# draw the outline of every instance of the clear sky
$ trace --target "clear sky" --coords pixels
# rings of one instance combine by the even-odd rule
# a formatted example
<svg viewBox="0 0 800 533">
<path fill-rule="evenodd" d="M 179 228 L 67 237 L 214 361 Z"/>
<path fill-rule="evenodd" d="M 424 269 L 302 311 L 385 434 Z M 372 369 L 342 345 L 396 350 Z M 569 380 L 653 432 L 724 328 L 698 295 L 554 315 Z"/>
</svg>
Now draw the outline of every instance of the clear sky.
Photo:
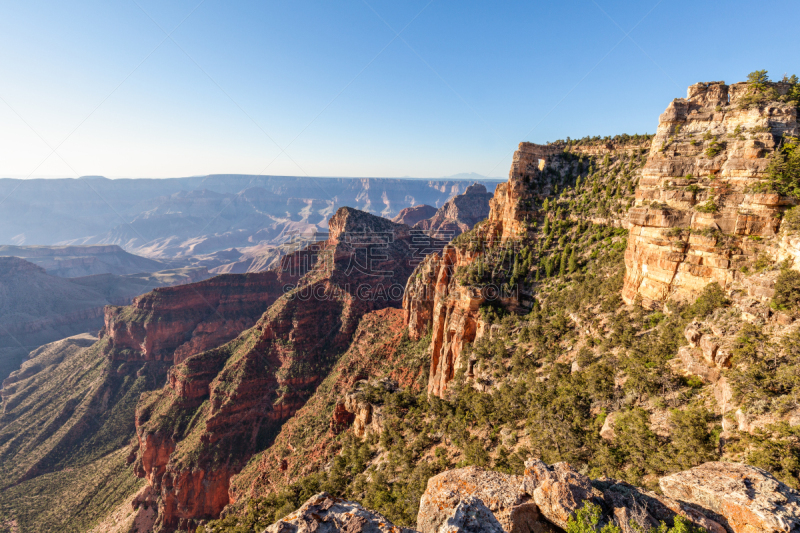
<svg viewBox="0 0 800 533">
<path fill-rule="evenodd" d="M 135 0 L 37 1 L 2 2 L 0 25 L 0 177 L 103 175 L 110 177 L 164 177 L 222 173 L 334 176 L 442 176 L 465 172 L 505 177 L 515 145 L 521 141 L 542 142 L 572 136 L 654 132 L 659 115 L 672 98 L 685 96 L 686 86 L 699 81 L 740 81 L 753 69 L 768 69 L 773 77 L 800 72 L 797 43 L 800 2 L 567 0 L 560 2 L 479 2 L 467 0 L 294 0 Z"/>
</svg>

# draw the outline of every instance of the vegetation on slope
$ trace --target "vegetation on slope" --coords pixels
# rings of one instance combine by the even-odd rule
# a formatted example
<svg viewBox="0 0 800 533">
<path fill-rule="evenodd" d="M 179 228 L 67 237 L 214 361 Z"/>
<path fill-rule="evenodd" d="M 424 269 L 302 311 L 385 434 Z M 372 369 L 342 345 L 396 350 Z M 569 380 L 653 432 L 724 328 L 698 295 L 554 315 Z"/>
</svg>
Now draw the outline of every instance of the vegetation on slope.
<svg viewBox="0 0 800 533">
<path fill-rule="evenodd" d="M 102 355 L 107 339 L 75 351 L 72 344 L 61 340 L 59 349 L 67 351 L 62 355 L 46 352 L 31 361 L 38 370 L 6 390 L 0 428 L 0 524 L 15 524 L 24 532 L 65 531 L 84 531 L 132 494 L 141 484 L 126 463 L 134 433 L 134 410 L 140 394 L 163 384 L 165 367 L 157 363 L 114 363 Z"/>
<path fill-rule="evenodd" d="M 645 155 L 638 148 L 596 158 L 574 154 L 545 180 L 555 194 L 542 199 L 538 218 L 529 221 L 528 236 L 509 247 L 488 246 L 480 240 L 481 227 L 458 238 L 454 245 L 485 249 L 483 256 L 456 274 L 462 285 L 507 284 L 535 297 L 533 309 L 521 316 L 496 305 L 484 305 L 481 318 L 492 327 L 461 355 L 473 361 L 471 377 L 458 372 L 443 400 L 411 387 L 392 392 L 375 386 L 364 393 L 384 414 L 382 431 L 359 439 L 349 432 L 341 435 L 342 451 L 324 467 L 262 497 L 255 497 L 223 520 L 207 524 L 205 532 L 254 532 L 294 510 L 316 491 L 324 490 L 358 502 L 387 516 L 394 524 L 414 525 L 420 498 L 429 477 L 454 466 L 479 465 L 510 473 L 522 473 L 524 459 L 535 455 L 547 462 L 567 460 L 592 477 L 609 476 L 654 489 L 659 476 L 721 458 L 739 459 L 768 469 L 792 486 L 798 486 L 798 431 L 784 423 L 751 434 L 732 431 L 725 442 L 720 441 L 723 421 L 716 406 L 712 385 L 683 371 L 676 355 L 686 342 L 683 331 L 690 322 L 712 320 L 731 311 L 731 304 L 718 284 L 710 284 L 691 305 L 675 303 L 660 311 L 624 305 L 620 298 L 627 230 L 602 223 L 617 220 L 628 210 Z M 800 334 L 786 337 L 776 352 L 763 350 L 752 330 L 744 328 L 735 361 L 751 361 L 724 371 L 741 395 L 780 397 L 785 404 L 794 407 Z M 789 310 L 797 307 L 796 282 L 786 274 L 777 288 L 774 306 Z"/>
</svg>

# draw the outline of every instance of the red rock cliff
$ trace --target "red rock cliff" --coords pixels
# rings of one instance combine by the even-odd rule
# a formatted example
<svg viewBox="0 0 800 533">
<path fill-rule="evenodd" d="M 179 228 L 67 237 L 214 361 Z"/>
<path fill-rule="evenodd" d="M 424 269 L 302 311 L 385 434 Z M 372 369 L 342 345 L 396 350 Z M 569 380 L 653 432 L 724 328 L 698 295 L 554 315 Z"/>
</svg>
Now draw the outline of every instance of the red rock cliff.
<svg viewBox="0 0 800 533">
<path fill-rule="evenodd" d="M 345 352 L 361 316 L 371 311 L 401 305 L 402 289 L 421 251 L 414 248 L 408 227 L 349 208 L 341 208 L 330 221 L 330 238 L 316 252 L 320 258 L 294 288 L 279 298 L 253 327 L 223 347 L 193 355 L 171 369 L 166 387 L 143 397 L 137 409 L 136 423 L 139 446 L 136 469 L 139 475 L 147 478 L 158 494 L 159 523 L 162 530 L 193 529 L 198 519 L 216 518 L 229 500 L 228 489 L 231 476 L 238 472 L 254 453 L 268 446 L 282 423 L 302 407 L 341 353 Z"/>
<path fill-rule="evenodd" d="M 107 356 L 120 361 L 163 361 L 177 364 L 190 356 L 223 344 L 253 325 L 263 313 L 284 291 L 285 286 L 296 282 L 308 269 L 314 257 L 304 251 L 284 258 L 279 268 L 266 272 L 241 275 L 222 275 L 200 282 L 176 287 L 158 288 L 135 299 L 131 305 L 124 307 L 107 306 L 105 310 L 105 326 L 101 334 L 111 340 L 107 347 Z"/>
</svg>

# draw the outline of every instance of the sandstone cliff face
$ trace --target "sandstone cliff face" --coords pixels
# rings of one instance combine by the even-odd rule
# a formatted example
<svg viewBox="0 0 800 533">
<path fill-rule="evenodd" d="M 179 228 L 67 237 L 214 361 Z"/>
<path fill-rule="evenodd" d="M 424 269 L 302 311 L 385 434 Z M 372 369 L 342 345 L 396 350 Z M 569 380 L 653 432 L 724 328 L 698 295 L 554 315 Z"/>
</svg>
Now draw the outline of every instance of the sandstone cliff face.
<svg viewBox="0 0 800 533">
<path fill-rule="evenodd" d="M 508 182 L 499 184 L 490 203 L 490 211 L 486 225 L 486 234 L 495 237 L 504 242 L 510 239 L 524 237 L 528 235 L 526 222 L 533 220 L 536 215 L 536 200 L 552 193 L 552 184 L 544 178 L 544 170 L 557 161 L 564 147 L 559 145 L 540 145 L 522 142 L 514 153 Z"/>
<path fill-rule="evenodd" d="M 335 356 L 345 351 L 362 316 L 373 310 L 400 305 L 401 291 L 420 252 L 413 246 L 409 228 L 363 212 L 342 207 L 330 221 L 330 238 L 319 248 L 314 266 L 296 285 L 273 304 L 251 329 L 223 347 L 191 356 L 170 370 L 167 386 L 143 398 L 138 407 L 136 421 L 139 448 L 136 469 L 159 493 L 159 525 L 162 529 L 193 528 L 198 519 L 215 518 L 229 501 L 229 479 L 245 465 L 252 454 L 269 445 L 280 424 L 302 407 L 335 362 Z"/>
<path fill-rule="evenodd" d="M 642 151 L 643 145 L 637 141 L 616 144 L 610 143 L 568 146 L 563 144 L 540 145 L 524 142 L 520 143 L 514 154 L 507 182 L 499 184 L 490 203 L 490 212 L 481 230 L 486 239 L 506 242 L 510 240 L 529 239 L 535 234 L 530 223 L 542 217 L 540 209 L 544 199 L 551 196 L 558 190 L 573 186 L 575 177 L 579 175 L 586 176 L 589 165 L 595 158 Z M 595 221 L 612 225 L 625 225 L 619 217 Z M 582 218 L 580 213 L 570 213 L 567 215 Z M 582 165 L 585 158 L 587 166 Z"/>
<path fill-rule="evenodd" d="M 536 224 L 541 224 L 546 215 L 555 221 L 555 213 L 544 213 L 542 203 L 557 190 L 574 186 L 576 177 L 590 169 L 590 156 L 623 153 L 640 149 L 639 144 L 591 146 L 574 146 L 569 152 L 563 144 L 544 146 L 520 142 L 510 169 L 508 182 L 499 184 L 491 200 L 488 216 L 462 241 L 446 247 L 441 254 L 431 254 L 418 267 L 406 286 L 403 307 L 410 337 L 417 340 L 431 331 L 431 366 L 428 390 L 430 394 L 442 397 L 458 369 L 464 367 L 467 377 L 471 377 L 470 363 L 461 357 L 464 347 L 481 336 L 486 326 L 480 319 L 479 307 L 488 301 L 514 309 L 521 309 L 520 302 L 526 300 L 530 305 L 531 295 L 523 291 L 513 294 L 502 294 L 502 282 L 473 285 L 456 278 L 456 273 L 481 260 L 494 261 L 503 256 L 504 249 L 514 253 L 519 252 L 518 244 L 536 243 L 538 232 Z M 577 213 L 566 214 L 580 218 Z M 584 167 L 583 155 L 588 159 Z"/>
<path fill-rule="evenodd" d="M 484 185 L 476 183 L 469 186 L 463 194 L 454 197 L 449 200 L 429 219 L 417 222 L 414 227 L 425 230 L 431 234 L 442 238 L 451 239 L 464 232 L 468 231 L 488 216 L 489 212 L 489 203 L 493 194 L 488 193 Z"/>
<path fill-rule="evenodd" d="M 639 295 L 646 305 L 657 305 L 672 297 L 687 300 L 707 284 L 716 281 L 725 288 L 742 276 L 737 270 L 765 251 L 764 246 L 745 237 L 772 238 L 778 232 L 781 212 L 790 205 L 789 199 L 773 194 L 754 194 L 750 188 L 764 179 L 769 157 L 775 150 L 783 134 L 798 135 L 798 127 L 795 107 L 778 101 L 747 108 L 741 104 L 749 89 L 745 82 L 727 86 L 720 82 L 694 84 L 689 88 L 687 98 L 674 100 L 660 117 L 658 129 L 636 193 L 636 205 L 629 214 L 631 232 L 626 257 L 626 275 L 622 298 L 629 304 Z M 788 89 L 782 84 L 774 84 L 779 93 Z"/>
<path fill-rule="evenodd" d="M 419 339 L 431 331 L 431 354 L 428 393 L 441 397 L 461 362 L 461 354 L 465 346 L 475 340 L 479 327 L 479 307 L 486 299 L 479 289 L 463 286 L 455 278 L 456 269 L 466 266 L 476 259 L 477 253 L 448 245 L 440 254 L 429 255 L 408 282 L 404 296 L 403 307 L 410 338 Z"/>
<path fill-rule="evenodd" d="M 160 288 L 136 298 L 130 306 L 124 307 L 107 306 L 105 312 L 105 325 L 101 335 L 110 338 L 106 353 L 115 361 L 164 361 L 176 364 L 190 356 L 223 344 L 253 325 L 261 315 L 284 291 L 284 286 L 294 283 L 309 269 L 312 256 L 301 252 L 285 258 L 276 270 L 246 275 L 222 275 L 202 282 L 176 287 Z"/>
</svg>

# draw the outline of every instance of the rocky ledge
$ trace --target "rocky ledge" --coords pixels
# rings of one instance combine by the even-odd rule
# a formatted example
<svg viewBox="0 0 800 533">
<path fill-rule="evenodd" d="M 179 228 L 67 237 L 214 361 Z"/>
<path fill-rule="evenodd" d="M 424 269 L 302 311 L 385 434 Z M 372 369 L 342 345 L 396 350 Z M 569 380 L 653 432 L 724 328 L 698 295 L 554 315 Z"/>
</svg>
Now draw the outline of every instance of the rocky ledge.
<svg viewBox="0 0 800 533">
<path fill-rule="evenodd" d="M 636 193 L 636 205 L 629 212 L 630 234 L 626 256 L 626 274 L 622 296 L 627 304 L 640 297 L 646 306 L 657 306 L 669 299 L 692 299 L 708 283 L 717 282 L 725 289 L 743 276 L 741 269 L 763 254 L 772 255 L 768 245 L 776 240 L 783 212 L 794 202 L 788 197 L 760 193 L 755 189 L 767 179 L 769 162 L 785 135 L 795 136 L 799 133 L 796 109 L 785 101 L 766 101 L 754 106 L 744 103 L 752 90 L 746 82 L 726 86 L 722 81 L 690 85 L 686 99 L 675 99 L 661 116 Z M 772 84 L 776 95 L 787 93 L 788 84 Z"/>
<path fill-rule="evenodd" d="M 524 476 L 514 476 L 472 467 L 450 470 L 431 478 L 421 499 L 416 528 L 420 533 L 480 532 L 485 533 L 538 533 L 600 529 L 608 524 L 625 533 L 638 533 L 651 531 L 662 526 L 684 531 L 689 527 L 701 528 L 708 533 L 797 533 L 800 529 L 800 493 L 779 482 L 766 472 L 754 467 L 733 463 L 712 462 L 662 478 L 659 483 L 662 494 L 644 490 L 620 481 L 604 478 L 592 480 L 576 471 L 566 462 L 549 466 L 537 459 L 527 461 Z M 313 497 L 298 510 L 266 529 L 264 533 L 345 532 L 414 532 L 394 525 L 383 517 L 360 506 L 322 493 Z"/>
<path fill-rule="evenodd" d="M 330 533 L 340 531 L 344 532 L 385 533 L 413 533 L 413 530 L 398 527 L 379 514 L 365 509 L 358 504 L 333 497 L 326 493 L 320 493 L 308 500 L 301 508 L 267 528 L 264 533 Z"/>
</svg>

